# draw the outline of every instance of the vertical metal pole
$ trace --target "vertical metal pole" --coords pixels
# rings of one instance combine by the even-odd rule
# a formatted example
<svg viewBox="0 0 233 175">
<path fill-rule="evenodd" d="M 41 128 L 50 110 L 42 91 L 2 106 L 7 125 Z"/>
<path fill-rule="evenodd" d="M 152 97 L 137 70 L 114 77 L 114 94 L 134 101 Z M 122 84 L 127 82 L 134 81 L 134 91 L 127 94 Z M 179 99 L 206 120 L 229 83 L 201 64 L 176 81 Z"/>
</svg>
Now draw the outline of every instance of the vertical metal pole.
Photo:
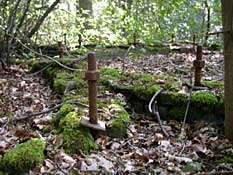
<svg viewBox="0 0 233 175">
<path fill-rule="evenodd" d="M 97 112 L 96 97 L 97 99 L 97 80 L 91 79 L 88 80 L 88 84 L 89 102 L 89 111 L 90 123 L 95 124 L 97 124 L 98 123 Z M 88 56 L 88 72 L 90 72 L 94 74 L 97 70 L 96 60 L 96 56 L 95 53 L 89 53 Z"/>
</svg>

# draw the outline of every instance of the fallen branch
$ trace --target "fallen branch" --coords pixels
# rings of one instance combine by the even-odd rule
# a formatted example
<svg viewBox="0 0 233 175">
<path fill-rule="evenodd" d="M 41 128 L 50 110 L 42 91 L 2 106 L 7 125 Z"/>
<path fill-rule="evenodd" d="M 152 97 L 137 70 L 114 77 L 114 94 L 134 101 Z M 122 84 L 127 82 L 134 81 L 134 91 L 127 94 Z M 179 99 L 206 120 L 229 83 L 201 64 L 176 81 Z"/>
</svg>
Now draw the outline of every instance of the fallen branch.
<svg viewBox="0 0 233 175">
<path fill-rule="evenodd" d="M 19 38 L 12 36 L 13 37 L 17 40 L 20 45 L 29 50 L 33 53 L 37 55 L 48 59 L 56 63 L 60 66 L 71 71 L 82 71 L 84 70 L 76 69 L 72 68 L 65 65 L 61 63 L 57 60 L 53 58 L 46 55 L 44 55 L 40 53 L 39 53 L 32 49 L 28 47 L 28 46 L 21 42 L 21 40 Z"/>
<path fill-rule="evenodd" d="M 15 39 L 24 47 L 29 50 L 33 53 L 37 55 L 48 59 L 51 60 L 56 63 L 60 66 L 69 70 L 73 71 L 77 70 L 72 68 L 71 68 L 61 63 L 55 59 L 53 59 L 53 58 L 46 55 L 44 55 L 40 53 L 39 53 L 32 49 L 27 46 L 23 43 L 17 38 Z"/>
<path fill-rule="evenodd" d="M 13 122 L 15 122 L 23 120 L 28 120 L 26 119 L 30 118 L 40 115 L 48 113 L 56 109 L 57 109 L 63 105 L 63 103 L 59 104 L 51 108 L 40 112 L 34 113 L 24 116 L 17 117 L 12 119 Z"/>
<path fill-rule="evenodd" d="M 45 66 L 45 67 L 38 71 L 31 74 L 28 75 L 34 76 L 32 75 L 36 75 L 42 72 L 50 66 L 53 64 L 51 63 Z"/>
<path fill-rule="evenodd" d="M 48 113 L 55 110 L 59 108 L 63 105 L 68 103 L 78 105 L 84 107 L 89 108 L 89 105 L 76 101 L 66 101 L 68 102 L 64 102 L 55 106 L 51 108 L 40 112 L 29 114 L 25 114 L 25 116 L 21 116 L 16 118 L 14 118 L 10 121 L 15 122 L 25 120 L 26 120 L 33 117 L 44 114 Z M 98 109 L 98 112 L 103 112 L 107 113 L 104 110 Z"/>
</svg>

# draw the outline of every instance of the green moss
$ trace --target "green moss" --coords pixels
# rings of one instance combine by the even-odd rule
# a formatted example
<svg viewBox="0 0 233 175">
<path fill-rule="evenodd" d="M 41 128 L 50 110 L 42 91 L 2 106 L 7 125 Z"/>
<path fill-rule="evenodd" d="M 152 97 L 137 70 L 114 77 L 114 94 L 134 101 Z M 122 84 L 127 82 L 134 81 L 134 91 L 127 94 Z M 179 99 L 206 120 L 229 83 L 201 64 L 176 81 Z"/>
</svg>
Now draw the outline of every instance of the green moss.
<svg viewBox="0 0 233 175">
<path fill-rule="evenodd" d="M 110 120 L 108 128 L 108 132 L 110 136 L 113 135 L 117 137 L 124 137 L 126 135 L 127 127 L 126 127 L 130 120 L 129 114 L 127 112 L 120 104 L 115 101 L 112 102 L 114 103 L 110 105 L 109 108 L 110 113 L 114 115 L 115 117 Z"/>
<path fill-rule="evenodd" d="M 159 102 L 160 104 L 167 105 L 173 105 L 182 106 L 187 103 L 187 97 L 183 94 L 175 92 L 167 92 L 165 93 L 160 95 Z"/>
<path fill-rule="evenodd" d="M 27 172 L 31 169 L 37 166 L 43 161 L 44 157 L 44 156 L 43 152 L 45 148 L 45 142 L 39 139 L 33 139 L 23 143 L 19 144 L 14 148 L 10 151 L 5 154 L 1 160 L 0 165 L 0 170 L 1 170 L 10 174 L 20 174 L 26 172 Z"/>
<path fill-rule="evenodd" d="M 183 119 L 184 118 L 186 109 L 185 106 L 180 106 L 182 107 L 172 107 L 168 112 L 168 114 L 169 118 L 176 119 L 180 120 L 179 121 Z"/>
<path fill-rule="evenodd" d="M 61 119 L 65 117 L 68 113 L 74 111 L 75 109 L 75 105 L 68 104 L 64 104 L 60 109 L 57 115 L 57 116 L 52 119 L 52 124 L 57 128 Z"/>
<path fill-rule="evenodd" d="M 218 103 L 218 101 L 216 97 L 212 92 L 206 91 L 201 91 L 193 93 L 192 98 L 192 103 L 196 104 L 195 105 L 195 106 L 200 107 L 206 107 L 211 108 Z"/>
<path fill-rule="evenodd" d="M 136 85 L 147 83 L 152 83 L 154 79 L 154 76 L 150 74 L 138 73 L 131 73 L 130 75 L 130 79 L 132 79 L 134 84 L 138 84 Z"/>
<path fill-rule="evenodd" d="M 58 116 L 63 118 L 64 117 L 70 112 L 74 111 L 75 109 L 75 105 L 69 104 L 66 104 L 62 105 L 62 106 L 59 111 L 58 114 Z"/>
<path fill-rule="evenodd" d="M 107 87 L 108 88 L 110 88 L 114 85 L 112 84 L 117 84 L 117 82 L 121 79 L 122 75 L 121 77 L 120 72 L 118 69 L 107 68 L 101 67 L 100 70 L 100 83 Z"/>
<path fill-rule="evenodd" d="M 47 78 L 45 79 L 53 81 L 53 78 L 55 78 L 57 73 L 59 72 L 59 68 L 55 67 L 55 68 L 51 66 L 49 67 L 43 71 L 43 74 L 42 74 L 44 78 Z"/>
<path fill-rule="evenodd" d="M 31 73 L 41 70 L 43 67 L 42 63 L 41 65 L 39 61 L 39 60 L 32 59 L 29 63 L 29 67 L 31 68 L 30 71 Z"/>
<path fill-rule="evenodd" d="M 126 125 L 129 121 L 129 116 L 128 114 L 122 106 L 118 104 L 111 104 L 109 107 L 110 110 L 112 114 L 116 116 L 116 117 L 112 119 L 110 126 L 114 128 L 120 129 L 124 129 L 125 127 L 125 123 Z"/>
<path fill-rule="evenodd" d="M 61 119 L 59 126 L 60 127 L 62 131 L 61 134 L 63 138 L 63 146 L 66 153 L 72 154 L 77 153 L 80 149 L 84 154 L 88 154 L 91 149 L 97 149 L 97 145 L 96 145 L 92 136 L 89 129 L 84 127 L 80 126 L 80 118 L 77 114 L 76 112 L 71 112 L 67 114 L 65 118 Z"/>
<path fill-rule="evenodd" d="M 88 82 L 84 80 L 84 72 L 80 73 L 82 72 L 79 72 L 74 74 L 74 79 L 73 79 L 76 85 L 75 86 L 76 90 L 77 88 L 77 93 L 81 95 L 86 96 L 88 95 Z"/>
<path fill-rule="evenodd" d="M 231 157 L 229 157 L 225 156 L 225 157 L 216 161 L 217 165 L 218 164 L 226 163 L 233 164 L 233 158 Z"/>
<path fill-rule="evenodd" d="M 65 57 L 61 58 L 57 58 L 56 60 L 61 63 L 64 64 L 71 63 L 69 62 L 75 61 L 73 58 Z M 57 63 L 54 62 L 53 64 L 57 65 Z M 59 66 L 60 65 L 58 65 L 58 66 Z"/>
<path fill-rule="evenodd" d="M 182 167 L 182 171 L 187 172 L 194 172 L 192 173 L 196 172 L 200 172 L 202 169 L 202 165 L 203 164 L 199 163 L 194 162 L 195 163 L 191 162 L 193 163 L 189 163 L 187 164 Z"/>
<path fill-rule="evenodd" d="M 120 74 L 120 70 L 116 69 L 114 69 L 110 68 L 102 67 L 100 69 L 102 75 L 109 75 L 114 77 L 118 77 Z"/>
<path fill-rule="evenodd" d="M 205 81 L 201 82 L 204 83 L 202 84 L 210 87 L 213 88 L 217 88 L 222 87 L 223 89 L 224 85 L 224 82 L 222 81 Z"/>
<path fill-rule="evenodd" d="M 53 86 L 56 93 L 63 94 L 68 84 L 68 82 L 72 81 L 73 77 L 73 74 L 65 72 L 60 72 L 58 73 L 57 73 L 55 78 L 54 81 Z"/>
<path fill-rule="evenodd" d="M 5 173 L 4 173 L 1 171 L 0 170 L 0 175 L 5 175 Z"/>
</svg>

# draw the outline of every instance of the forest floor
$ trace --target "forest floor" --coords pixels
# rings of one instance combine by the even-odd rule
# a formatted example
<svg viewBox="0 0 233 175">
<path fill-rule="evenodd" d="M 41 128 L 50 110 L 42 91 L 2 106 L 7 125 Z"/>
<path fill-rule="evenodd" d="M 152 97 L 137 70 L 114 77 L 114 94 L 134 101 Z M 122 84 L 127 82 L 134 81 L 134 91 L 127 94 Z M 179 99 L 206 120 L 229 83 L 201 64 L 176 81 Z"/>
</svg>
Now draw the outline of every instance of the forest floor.
<svg viewBox="0 0 233 175">
<path fill-rule="evenodd" d="M 25 141 L 33 137 L 40 137 L 46 140 L 46 158 L 41 166 L 34 169 L 28 173 L 32 175 L 37 174 L 165 174 L 195 174 L 199 172 L 216 174 L 233 172 L 233 144 L 224 138 L 223 123 L 217 125 L 212 123 L 202 122 L 186 123 L 185 128 L 185 132 L 180 132 L 181 123 L 175 120 L 163 121 L 165 129 L 169 132 L 172 137 L 168 138 L 164 137 L 160 132 L 160 128 L 156 121 L 140 114 L 132 114 L 128 132 L 128 137 L 124 139 L 101 136 L 95 141 L 99 146 L 98 151 L 91 151 L 90 155 L 78 154 L 72 156 L 65 154 L 60 147 L 56 147 L 54 143 L 59 142 L 59 139 L 52 132 L 48 135 L 43 135 L 43 128 L 49 124 L 52 117 L 56 115 L 56 110 L 43 114 L 26 118 L 22 120 L 18 118 L 49 109 L 59 103 L 59 100 L 42 78 L 38 75 L 27 73 L 27 67 L 20 65 L 13 65 L 6 71 L 0 69 L 0 157 L 16 145 Z M 126 57 L 125 59 L 118 57 L 110 59 L 100 60 L 99 63 L 109 67 L 122 69 L 122 64 L 126 71 L 145 72 L 182 77 L 186 78 L 190 76 L 189 71 L 184 75 L 180 75 L 176 73 L 177 68 L 182 69 L 191 69 L 195 55 L 190 53 L 171 53 L 166 55 L 158 54 L 140 57 Z M 204 79 L 209 80 L 223 80 L 223 55 L 217 52 L 213 53 L 208 53 L 203 55 L 206 63 L 204 71 Z"/>
</svg>

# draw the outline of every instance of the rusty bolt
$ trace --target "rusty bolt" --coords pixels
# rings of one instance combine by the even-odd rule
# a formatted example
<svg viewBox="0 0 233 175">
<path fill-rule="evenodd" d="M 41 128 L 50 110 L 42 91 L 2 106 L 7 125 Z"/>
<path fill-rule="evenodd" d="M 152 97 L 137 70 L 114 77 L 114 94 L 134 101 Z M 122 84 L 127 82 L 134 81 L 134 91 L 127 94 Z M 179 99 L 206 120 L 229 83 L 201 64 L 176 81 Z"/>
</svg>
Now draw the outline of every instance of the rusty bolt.
<svg viewBox="0 0 233 175">
<path fill-rule="evenodd" d="M 88 86 L 89 100 L 89 113 L 90 123 L 95 124 L 99 123 L 98 122 L 97 111 L 96 98 L 97 100 L 97 81 L 99 77 L 99 70 L 97 70 L 96 58 L 96 54 L 94 53 L 89 53 L 88 56 L 88 69 L 85 74 L 85 78 L 88 82 Z"/>
<path fill-rule="evenodd" d="M 203 66 L 204 68 L 205 63 L 202 59 L 202 46 L 197 46 L 197 49 L 196 60 L 194 60 L 193 65 L 195 69 L 195 80 L 194 84 L 195 86 L 199 86 L 201 85 L 202 71 Z"/>
</svg>

